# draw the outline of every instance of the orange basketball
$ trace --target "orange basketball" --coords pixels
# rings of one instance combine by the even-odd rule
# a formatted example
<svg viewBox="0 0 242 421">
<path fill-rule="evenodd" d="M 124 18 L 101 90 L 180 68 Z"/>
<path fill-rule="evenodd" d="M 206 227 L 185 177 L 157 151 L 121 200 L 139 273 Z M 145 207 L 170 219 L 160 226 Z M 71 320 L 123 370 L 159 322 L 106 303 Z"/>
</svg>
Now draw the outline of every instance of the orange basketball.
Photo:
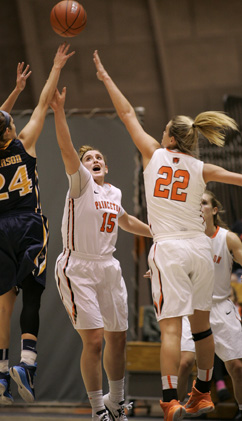
<svg viewBox="0 0 242 421">
<path fill-rule="evenodd" d="M 66 37 L 74 37 L 80 33 L 85 28 L 87 21 L 87 15 L 85 10 L 81 4 L 76 1 L 70 0 L 63 0 L 58 3 L 52 8 L 50 16 L 50 22 L 52 27 L 55 32 L 61 36 Z"/>
</svg>

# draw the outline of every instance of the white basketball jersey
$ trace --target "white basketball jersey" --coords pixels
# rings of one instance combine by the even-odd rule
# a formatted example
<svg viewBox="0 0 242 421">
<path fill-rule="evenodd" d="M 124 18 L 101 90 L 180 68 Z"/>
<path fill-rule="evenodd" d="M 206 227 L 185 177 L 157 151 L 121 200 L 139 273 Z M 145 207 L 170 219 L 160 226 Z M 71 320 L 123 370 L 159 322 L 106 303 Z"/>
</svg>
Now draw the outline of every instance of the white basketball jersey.
<svg viewBox="0 0 242 421">
<path fill-rule="evenodd" d="M 213 301 L 220 301 L 226 299 L 230 296 L 230 283 L 233 260 L 233 257 L 230 252 L 228 248 L 226 239 L 228 231 L 229 230 L 219 227 L 218 226 L 216 231 L 212 238 L 213 256 L 215 271 L 215 280 L 213 296 Z"/>
<path fill-rule="evenodd" d="M 205 225 L 201 210 L 201 200 L 205 187 L 205 183 L 203 177 L 203 162 L 189 155 L 173 150 L 163 149 L 161 148 L 155 151 L 149 163 L 144 171 L 144 178 L 149 222 L 155 241 L 163 237 L 173 237 L 180 238 L 194 236 L 205 232 Z"/>
<path fill-rule="evenodd" d="M 107 183 L 101 186 L 94 182 L 93 178 L 89 177 L 84 193 L 79 197 L 74 199 L 69 197 L 69 191 L 67 194 L 62 222 L 62 230 L 63 246 L 74 251 L 90 255 L 104 256 L 111 254 L 115 251 L 115 245 L 117 240 L 118 230 L 118 218 L 124 214 L 124 210 L 121 205 L 121 190 Z M 87 171 L 82 165 L 81 171 Z"/>
</svg>

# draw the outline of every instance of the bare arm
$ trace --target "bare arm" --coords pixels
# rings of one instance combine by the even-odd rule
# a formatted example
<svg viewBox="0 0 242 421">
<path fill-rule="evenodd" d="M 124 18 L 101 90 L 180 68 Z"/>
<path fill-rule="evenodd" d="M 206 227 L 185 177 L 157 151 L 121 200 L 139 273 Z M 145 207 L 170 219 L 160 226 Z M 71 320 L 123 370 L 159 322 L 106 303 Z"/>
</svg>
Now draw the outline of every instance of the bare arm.
<svg viewBox="0 0 242 421">
<path fill-rule="evenodd" d="M 64 87 L 61 93 L 56 89 L 55 93 L 50 104 L 50 105 L 54 112 L 57 141 L 61 152 L 63 161 L 65 166 L 66 173 L 71 175 L 77 172 L 80 166 L 80 160 L 72 142 L 70 133 L 65 114 L 64 107 L 66 95 L 66 88 Z"/>
<path fill-rule="evenodd" d="M 126 127 L 134 143 L 141 153 L 142 154 L 144 167 L 145 168 L 151 158 L 153 154 L 156 149 L 160 148 L 160 144 L 152 137 L 145 132 L 140 124 L 138 120 L 134 109 L 115 84 L 104 68 L 101 62 L 97 51 L 95 51 L 93 58 L 96 67 L 97 73 L 97 78 L 103 82 L 108 92 L 119 117 Z"/>
<path fill-rule="evenodd" d="M 118 219 L 118 223 L 119 227 L 126 231 L 131 233 L 134 234 L 152 238 L 152 236 L 148 225 L 131 215 L 127 214 L 127 212 L 125 212 L 123 216 Z"/>
<path fill-rule="evenodd" d="M 221 183 L 231 184 L 235 185 L 242 186 L 242 174 L 232 172 L 228 171 L 221 167 L 211 164 L 204 164 L 203 173 L 203 177 L 206 184 L 210 181 L 223 182 Z"/>
<path fill-rule="evenodd" d="M 36 152 L 35 149 L 35 145 L 38 139 L 43 127 L 46 114 L 51 100 L 54 94 L 59 78 L 61 70 L 64 66 L 66 62 L 75 52 L 68 53 L 70 45 L 64 43 L 59 46 L 54 59 L 54 63 L 48 78 L 40 95 L 38 104 L 34 110 L 30 120 L 20 133 L 18 137 L 23 143 L 29 154 L 35 156 Z"/>
<path fill-rule="evenodd" d="M 17 68 L 17 72 L 16 85 L 14 89 L 6 100 L 0 107 L 0 109 L 1 109 L 9 113 L 10 113 L 17 99 L 20 94 L 24 89 L 26 85 L 26 81 L 32 72 L 27 70 L 29 70 L 29 66 L 28 64 L 24 70 L 23 71 L 24 66 L 24 62 L 20 63 L 18 63 Z"/>
<path fill-rule="evenodd" d="M 233 255 L 233 259 L 242 266 L 242 244 L 239 238 L 235 233 L 228 231 L 226 239 L 228 248 Z"/>
</svg>

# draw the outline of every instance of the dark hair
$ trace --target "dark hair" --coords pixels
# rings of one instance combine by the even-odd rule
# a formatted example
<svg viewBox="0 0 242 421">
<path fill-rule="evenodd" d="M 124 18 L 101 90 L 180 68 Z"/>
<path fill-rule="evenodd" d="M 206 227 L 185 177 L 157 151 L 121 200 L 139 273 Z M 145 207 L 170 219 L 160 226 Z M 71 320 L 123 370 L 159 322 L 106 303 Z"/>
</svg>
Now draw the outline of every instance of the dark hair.
<svg viewBox="0 0 242 421">
<path fill-rule="evenodd" d="M 9 114 L 6 112 L 2 110 L 0 110 L 0 137 L 2 140 L 3 136 L 3 135 L 7 128 L 10 127 L 11 129 L 10 122 L 11 124 L 11 119 Z"/>
</svg>

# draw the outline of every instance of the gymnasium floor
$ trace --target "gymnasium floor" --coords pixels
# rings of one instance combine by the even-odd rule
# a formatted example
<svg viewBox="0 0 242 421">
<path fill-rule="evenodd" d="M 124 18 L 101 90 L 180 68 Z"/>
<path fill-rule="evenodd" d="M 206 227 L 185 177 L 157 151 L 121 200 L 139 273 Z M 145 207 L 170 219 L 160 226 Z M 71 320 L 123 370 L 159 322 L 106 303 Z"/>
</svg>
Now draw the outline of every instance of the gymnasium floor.
<svg viewBox="0 0 242 421">
<path fill-rule="evenodd" d="M 82 421 L 91 421 L 91 411 L 88 405 L 66 404 L 55 402 L 51 403 L 39 404 L 35 403 L 29 405 L 24 403 L 22 404 L 14 404 L 11 406 L 4 406 L 0 407 L 0 421 L 77 421 L 78 419 Z M 129 421 L 149 421 L 158 419 L 163 420 L 162 413 L 158 403 L 153 404 L 146 406 L 150 403 L 140 402 L 135 407 L 134 414 L 128 414 Z M 211 419 L 221 421 L 232 420 L 235 414 L 233 405 L 229 408 L 227 404 L 226 409 L 222 407 L 218 408 L 208 416 L 203 418 L 193 418 L 193 420 L 201 420 L 203 421 Z"/>
</svg>

